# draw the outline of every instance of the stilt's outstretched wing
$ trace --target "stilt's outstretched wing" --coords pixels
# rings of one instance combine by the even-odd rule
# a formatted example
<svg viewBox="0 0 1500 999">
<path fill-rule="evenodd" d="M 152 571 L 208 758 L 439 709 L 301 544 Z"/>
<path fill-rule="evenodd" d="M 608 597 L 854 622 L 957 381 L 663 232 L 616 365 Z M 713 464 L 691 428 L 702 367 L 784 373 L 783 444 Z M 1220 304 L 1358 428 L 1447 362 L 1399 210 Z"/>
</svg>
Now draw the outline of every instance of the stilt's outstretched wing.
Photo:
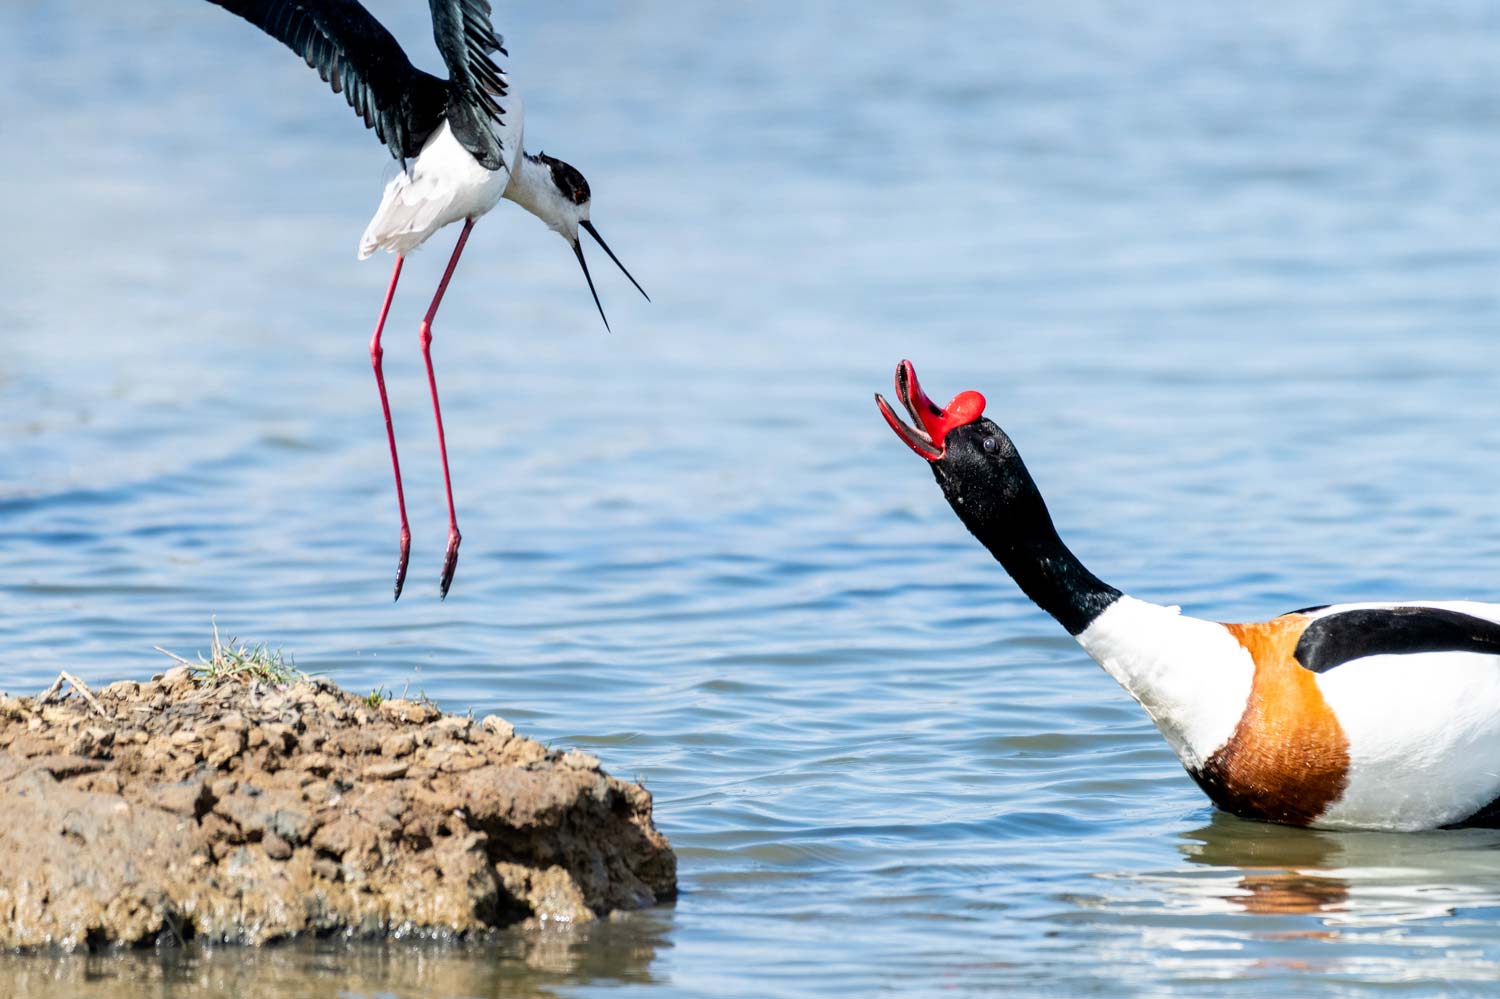
<svg viewBox="0 0 1500 999">
<path fill-rule="evenodd" d="M 507 79 L 491 57 L 493 53 L 506 54 L 501 36 L 493 30 L 490 0 L 429 0 L 436 44 L 449 70 L 451 102 L 447 113 L 456 137 L 487 169 L 500 170 L 506 162 L 496 128 L 503 123 L 504 108 L 501 101 L 507 94 Z"/>
<path fill-rule="evenodd" d="M 251 22 L 301 56 L 336 93 L 342 93 L 350 105 L 376 133 L 398 162 L 416 155 L 427 136 L 441 123 L 447 103 L 447 83 L 414 67 L 394 38 L 357 0 L 209 0 Z"/>
</svg>

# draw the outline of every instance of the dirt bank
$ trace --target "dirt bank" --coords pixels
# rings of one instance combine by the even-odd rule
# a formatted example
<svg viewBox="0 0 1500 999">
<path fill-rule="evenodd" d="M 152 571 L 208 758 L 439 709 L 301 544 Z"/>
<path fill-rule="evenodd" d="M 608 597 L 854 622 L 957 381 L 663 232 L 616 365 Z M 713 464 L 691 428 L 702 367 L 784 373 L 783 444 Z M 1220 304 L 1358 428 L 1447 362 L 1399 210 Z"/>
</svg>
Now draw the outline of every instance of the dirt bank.
<svg viewBox="0 0 1500 999">
<path fill-rule="evenodd" d="M 614 910 L 648 905 L 675 892 L 675 856 L 651 821 L 651 797 L 641 786 L 612 778 L 586 753 L 550 751 L 493 715 L 479 720 L 442 714 L 429 703 L 356 697 L 319 678 L 283 685 L 204 680 L 180 666 L 145 683 L 123 681 L 88 693 L 66 686 L 49 696 L 0 698 L 0 948 L 87 948 L 203 940 L 257 944 L 298 935 L 469 935 L 516 923 L 587 922 Z"/>
</svg>

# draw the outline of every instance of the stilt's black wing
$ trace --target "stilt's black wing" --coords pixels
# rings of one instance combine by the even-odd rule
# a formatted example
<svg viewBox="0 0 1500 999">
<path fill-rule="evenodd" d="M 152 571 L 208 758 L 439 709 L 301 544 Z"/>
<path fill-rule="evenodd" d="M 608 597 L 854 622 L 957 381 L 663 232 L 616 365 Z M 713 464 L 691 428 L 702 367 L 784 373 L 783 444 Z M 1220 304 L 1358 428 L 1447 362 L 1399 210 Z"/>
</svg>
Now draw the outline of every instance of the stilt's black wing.
<svg viewBox="0 0 1500 999">
<path fill-rule="evenodd" d="M 256 25 L 300 55 L 336 93 L 341 93 L 398 160 L 416 156 L 429 133 L 443 121 L 449 86 L 441 79 L 414 68 L 394 38 L 357 0 L 209 0 Z"/>
<path fill-rule="evenodd" d="M 500 170 L 506 161 L 493 125 L 501 124 L 504 111 L 501 101 L 507 95 L 507 86 L 500 70 L 492 58 L 492 53 L 506 54 L 501 37 L 493 30 L 490 0 L 429 0 L 436 44 L 449 70 L 452 102 L 448 109 L 448 117 L 456 138 L 489 170 Z"/>
</svg>

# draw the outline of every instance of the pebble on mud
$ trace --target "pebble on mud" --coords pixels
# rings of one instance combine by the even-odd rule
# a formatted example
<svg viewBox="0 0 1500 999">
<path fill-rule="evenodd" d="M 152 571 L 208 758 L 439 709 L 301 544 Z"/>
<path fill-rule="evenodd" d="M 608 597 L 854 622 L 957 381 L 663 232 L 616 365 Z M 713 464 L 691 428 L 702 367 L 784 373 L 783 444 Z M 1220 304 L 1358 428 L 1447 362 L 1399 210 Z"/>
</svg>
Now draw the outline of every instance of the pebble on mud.
<svg viewBox="0 0 1500 999">
<path fill-rule="evenodd" d="M 576 924 L 674 896 L 676 857 L 653 823 L 651 797 L 643 787 L 608 776 L 589 753 L 549 751 L 501 719 L 446 716 L 426 701 L 388 700 L 376 707 L 320 678 L 280 687 L 259 682 L 202 681 L 180 666 L 144 682 L 118 681 L 84 697 L 81 691 L 34 698 L 0 696 L 0 905 L 0 949 L 83 949 L 201 941 L 259 944 L 300 935 L 469 937 L 510 925 Z"/>
</svg>

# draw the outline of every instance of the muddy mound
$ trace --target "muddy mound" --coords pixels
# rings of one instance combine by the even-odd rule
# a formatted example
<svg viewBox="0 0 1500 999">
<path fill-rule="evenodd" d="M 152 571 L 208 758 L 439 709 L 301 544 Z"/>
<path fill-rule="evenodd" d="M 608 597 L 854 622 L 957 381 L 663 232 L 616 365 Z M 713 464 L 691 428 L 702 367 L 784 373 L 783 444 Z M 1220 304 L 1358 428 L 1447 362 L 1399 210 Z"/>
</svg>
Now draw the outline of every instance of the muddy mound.
<svg viewBox="0 0 1500 999">
<path fill-rule="evenodd" d="M 72 686 L 33 698 L 0 698 L 0 948 L 78 948 L 207 940 L 257 944 L 293 936 L 469 936 L 516 923 L 587 922 L 613 910 L 649 905 L 675 892 L 675 856 L 651 822 L 651 795 L 642 787 L 608 776 L 587 753 L 550 751 L 493 715 L 480 720 L 443 714 L 427 702 L 357 697 L 320 678 L 284 685 L 203 678 L 181 666 L 144 683 L 121 681 L 97 691 Z"/>
</svg>

